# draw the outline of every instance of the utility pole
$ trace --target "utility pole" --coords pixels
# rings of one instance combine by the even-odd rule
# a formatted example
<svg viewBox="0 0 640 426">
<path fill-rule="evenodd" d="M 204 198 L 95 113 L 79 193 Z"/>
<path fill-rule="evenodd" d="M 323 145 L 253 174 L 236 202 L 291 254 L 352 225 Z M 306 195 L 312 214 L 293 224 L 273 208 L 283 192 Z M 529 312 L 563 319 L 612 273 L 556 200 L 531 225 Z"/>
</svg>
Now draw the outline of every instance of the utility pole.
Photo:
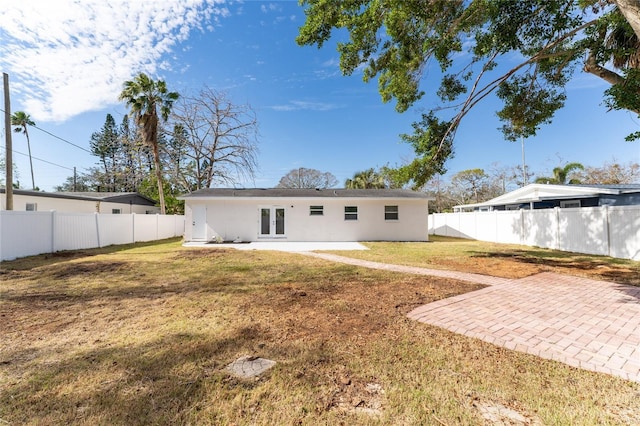
<svg viewBox="0 0 640 426">
<path fill-rule="evenodd" d="M 9 86 L 9 77 L 7 73 L 3 73 L 4 95 L 5 125 L 5 142 L 6 152 L 5 156 L 6 174 L 6 187 L 5 189 L 6 201 L 5 205 L 7 210 L 13 210 L 13 180 L 12 145 L 11 116 Z"/>
</svg>

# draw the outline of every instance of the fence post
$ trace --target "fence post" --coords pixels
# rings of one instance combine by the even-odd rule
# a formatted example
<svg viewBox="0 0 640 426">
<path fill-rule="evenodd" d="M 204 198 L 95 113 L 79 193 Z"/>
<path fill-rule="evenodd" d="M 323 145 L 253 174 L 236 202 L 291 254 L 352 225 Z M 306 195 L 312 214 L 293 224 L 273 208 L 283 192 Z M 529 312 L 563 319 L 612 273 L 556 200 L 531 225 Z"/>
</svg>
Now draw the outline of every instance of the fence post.
<svg viewBox="0 0 640 426">
<path fill-rule="evenodd" d="M 478 240 L 478 222 L 477 218 L 478 212 L 477 210 L 473 212 L 473 231 L 474 235 L 472 237 L 473 239 Z"/>
<path fill-rule="evenodd" d="M 4 240 L 3 235 L 2 228 L 3 216 L 5 215 L 3 211 L 0 208 L 0 262 L 4 260 L 4 258 L 2 254 L 3 240 Z"/>
<path fill-rule="evenodd" d="M 555 207 L 553 208 L 555 215 L 556 213 L 556 237 L 553 243 L 554 247 L 550 247 L 555 250 L 560 250 L 560 207 Z"/>
<path fill-rule="evenodd" d="M 132 213 L 132 228 L 131 226 L 132 234 L 131 243 L 135 243 L 135 229 L 136 213 Z"/>
<path fill-rule="evenodd" d="M 520 219 L 520 243 L 521 245 L 525 245 L 525 224 L 524 209 L 519 209 Z"/>
<path fill-rule="evenodd" d="M 51 253 L 55 253 L 56 245 L 56 227 L 55 225 L 57 220 L 56 215 L 56 211 L 51 209 Z"/>
<path fill-rule="evenodd" d="M 610 217 L 608 205 L 603 205 L 605 206 L 602 206 L 604 210 L 604 217 L 606 233 L 607 252 L 607 256 L 611 257 L 611 243 L 610 222 Z"/>
<path fill-rule="evenodd" d="M 101 247 L 100 236 L 99 221 L 99 217 L 97 212 L 94 213 L 95 218 L 96 230 L 97 243 L 99 248 Z"/>
</svg>

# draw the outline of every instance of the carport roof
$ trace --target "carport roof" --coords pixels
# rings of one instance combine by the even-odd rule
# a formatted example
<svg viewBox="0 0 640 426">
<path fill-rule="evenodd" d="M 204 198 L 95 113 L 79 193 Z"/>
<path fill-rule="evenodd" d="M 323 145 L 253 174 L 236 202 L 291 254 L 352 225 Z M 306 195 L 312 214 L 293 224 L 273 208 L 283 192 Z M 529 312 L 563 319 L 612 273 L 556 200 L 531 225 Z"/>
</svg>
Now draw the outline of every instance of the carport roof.
<svg viewBox="0 0 640 426">
<path fill-rule="evenodd" d="M 415 191 L 399 189 L 316 189 L 278 188 L 248 188 L 244 189 L 226 188 L 210 188 L 208 189 L 203 189 L 178 197 L 178 199 L 233 198 L 395 198 L 418 199 L 431 200 L 434 199 L 425 193 Z"/>
</svg>

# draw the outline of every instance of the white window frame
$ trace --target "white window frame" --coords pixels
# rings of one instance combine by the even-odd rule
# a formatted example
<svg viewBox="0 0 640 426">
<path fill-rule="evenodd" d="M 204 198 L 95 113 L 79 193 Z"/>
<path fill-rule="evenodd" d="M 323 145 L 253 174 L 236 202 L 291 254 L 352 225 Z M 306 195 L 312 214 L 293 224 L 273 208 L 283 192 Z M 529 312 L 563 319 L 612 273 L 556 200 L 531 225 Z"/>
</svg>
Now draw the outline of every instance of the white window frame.
<svg viewBox="0 0 640 426">
<path fill-rule="evenodd" d="M 384 208 L 384 215 L 385 221 L 398 221 L 399 219 L 399 206 L 397 205 L 385 205 Z"/>
<path fill-rule="evenodd" d="M 118 208 L 112 208 L 112 209 L 111 213 L 114 214 L 122 214 L 122 209 Z"/>
<path fill-rule="evenodd" d="M 344 220 L 347 221 L 357 221 L 358 219 L 358 206 L 345 206 L 344 209 Z"/>
<path fill-rule="evenodd" d="M 38 211 L 37 208 L 37 203 L 26 203 L 25 209 L 27 210 L 25 211 Z"/>
</svg>

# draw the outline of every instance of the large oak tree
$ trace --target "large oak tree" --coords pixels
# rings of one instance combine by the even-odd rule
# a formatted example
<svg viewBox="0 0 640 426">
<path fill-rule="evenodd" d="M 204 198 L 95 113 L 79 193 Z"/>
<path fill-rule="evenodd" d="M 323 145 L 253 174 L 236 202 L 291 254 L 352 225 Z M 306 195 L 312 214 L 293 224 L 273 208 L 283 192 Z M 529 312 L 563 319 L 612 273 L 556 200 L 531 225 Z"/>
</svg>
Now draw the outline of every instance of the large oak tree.
<svg viewBox="0 0 640 426">
<path fill-rule="evenodd" d="M 504 104 L 497 114 L 504 123 L 505 137 L 510 140 L 534 135 L 541 125 L 550 122 L 555 112 L 565 104 L 564 87 L 578 67 L 612 84 L 604 94 L 606 104 L 612 109 L 624 109 L 640 114 L 640 0 L 303 0 L 307 20 L 300 30 L 297 40 L 300 45 L 322 45 L 336 32 L 348 32 L 348 40 L 338 42 L 341 71 L 347 75 L 362 67 L 364 80 L 378 79 L 379 91 L 384 102 L 395 99 L 397 111 L 403 112 L 421 99 L 435 75 L 439 79 L 436 93 L 441 103 L 414 125 L 415 135 L 403 137 L 416 148 L 416 161 L 404 167 L 405 178 L 423 184 L 430 176 L 443 171 L 445 161 L 453 154 L 452 141 L 462 118 L 483 99 L 493 92 Z M 441 73 L 432 68 L 437 64 Z M 640 137 L 639 132 L 628 138 Z M 445 111 L 454 111 L 443 117 Z"/>
</svg>

